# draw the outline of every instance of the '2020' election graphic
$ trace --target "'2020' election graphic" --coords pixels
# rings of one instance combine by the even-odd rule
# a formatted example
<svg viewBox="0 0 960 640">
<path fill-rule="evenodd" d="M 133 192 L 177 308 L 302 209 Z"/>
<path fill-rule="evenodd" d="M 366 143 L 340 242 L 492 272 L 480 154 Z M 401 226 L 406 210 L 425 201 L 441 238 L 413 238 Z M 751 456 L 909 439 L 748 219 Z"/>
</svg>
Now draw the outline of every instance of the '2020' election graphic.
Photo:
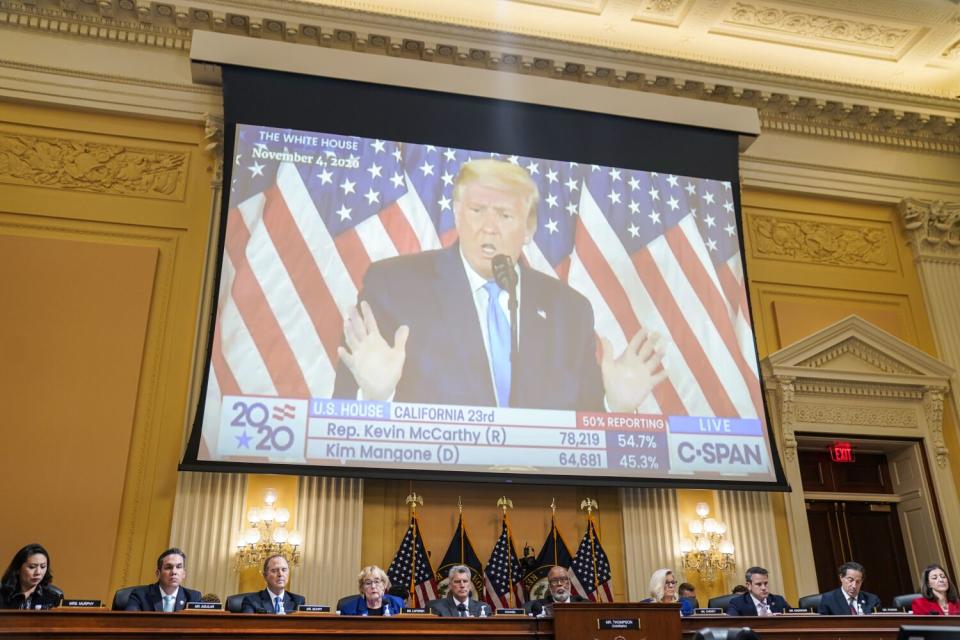
<svg viewBox="0 0 960 640">
<path fill-rule="evenodd" d="M 220 282 L 198 460 L 307 465 L 336 469 L 370 468 L 609 477 L 775 480 L 744 285 L 738 226 L 730 183 L 686 176 L 341 135 L 238 125 Z M 506 277 L 491 271 L 494 256 L 507 256 Z M 509 288 L 516 287 L 517 310 L 511 308 Z"/>
</svg>

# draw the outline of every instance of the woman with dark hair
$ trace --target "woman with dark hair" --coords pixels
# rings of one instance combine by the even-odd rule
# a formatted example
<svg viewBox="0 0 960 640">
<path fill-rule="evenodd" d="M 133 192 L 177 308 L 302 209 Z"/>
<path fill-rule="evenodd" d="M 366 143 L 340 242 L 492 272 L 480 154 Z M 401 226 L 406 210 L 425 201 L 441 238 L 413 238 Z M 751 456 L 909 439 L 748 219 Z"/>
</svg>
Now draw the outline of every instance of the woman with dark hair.
<svg viewBox="0 0 960 640">
<path fill-rule="evenodd" d="M 50 583 L 53 577 L 50 567 L 49 555 L 45 548 L 38 544 L 29 544 L 18 551 L 15 555 L 0 581 L 0 609 L 48 609 L 59 605 L 63 596 L 62 591 Z"/>
<path fill-rule="evenodd" d="M 914 615 L 960 615 L 960 599 L 956 588 L 951 582 L 942 566 L 938 564 L 931 564 L 924 569 L 920 583 L 920 592 L 923 597 L 913 600 L 911 607 Z"/>
</svg>

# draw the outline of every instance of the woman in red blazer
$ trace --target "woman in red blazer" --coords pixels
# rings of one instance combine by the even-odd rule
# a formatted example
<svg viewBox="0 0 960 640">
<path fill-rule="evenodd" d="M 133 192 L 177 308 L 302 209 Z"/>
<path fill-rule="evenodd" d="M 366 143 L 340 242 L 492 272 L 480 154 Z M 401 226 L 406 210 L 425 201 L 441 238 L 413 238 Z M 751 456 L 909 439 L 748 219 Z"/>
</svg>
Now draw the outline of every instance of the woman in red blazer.
<svg viewBox="0 0 960 640">
<path fill-rule="evenodd" d="M 960 615 L 960 598 L 955 587 L 949 579 L 944 569 L 938 564 L 931 564 L 924 569 L 921 580 L 921 593 L 923 597 L 915 599 L 912 603 L 912 614 L 917 615 Z"/>
</svg>

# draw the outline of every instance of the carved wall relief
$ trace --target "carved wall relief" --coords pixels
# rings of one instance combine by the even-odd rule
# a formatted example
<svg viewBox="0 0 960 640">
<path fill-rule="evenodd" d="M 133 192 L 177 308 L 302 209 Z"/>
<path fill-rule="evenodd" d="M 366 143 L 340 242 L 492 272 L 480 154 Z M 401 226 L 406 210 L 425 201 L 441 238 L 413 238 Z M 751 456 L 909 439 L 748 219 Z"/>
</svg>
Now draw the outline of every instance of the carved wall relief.
<svg viewBox="0 0 960 640">
<path fill-rule="evenodd" d="M 88 191 L 116 195 L 129 195 L 170 200 L 183 200 L 188 167 L 188 154 L 66 138 L 44 137 L 0 131 L 0 182 L 72 190 Z"/>
<path fill-rule="evenodd" d="M 887 235 L 882 229 L 799 220 L 782 220 L 772 216 L 754 215 L 748 218 L 754 256 L 760 258 L 773 258 L 824 264 L 878 268 L 887 267 L 892 253 Z"/>
</svg>

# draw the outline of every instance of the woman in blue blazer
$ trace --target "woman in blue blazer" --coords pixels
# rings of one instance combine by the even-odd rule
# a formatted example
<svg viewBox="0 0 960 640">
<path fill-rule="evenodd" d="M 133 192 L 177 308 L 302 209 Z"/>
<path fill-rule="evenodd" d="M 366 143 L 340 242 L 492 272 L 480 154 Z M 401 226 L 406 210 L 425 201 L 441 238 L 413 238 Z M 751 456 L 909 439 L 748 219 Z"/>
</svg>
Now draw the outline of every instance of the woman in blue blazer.
<svg viewBox="0 0 960 640">
<path fill-rule="evenodd" d="M 358 577 L 358 584 L 360 595 L 351 598 L 340 604 L 339 613 L 343 615 L 376 616 L 390 616 L 400 614 L 404 605 L 403 600 L 398 597 L 386 593 L 391 585 L 389 579 L 384 571 L 375 565 L 363 568 Z"/>
</svg>

